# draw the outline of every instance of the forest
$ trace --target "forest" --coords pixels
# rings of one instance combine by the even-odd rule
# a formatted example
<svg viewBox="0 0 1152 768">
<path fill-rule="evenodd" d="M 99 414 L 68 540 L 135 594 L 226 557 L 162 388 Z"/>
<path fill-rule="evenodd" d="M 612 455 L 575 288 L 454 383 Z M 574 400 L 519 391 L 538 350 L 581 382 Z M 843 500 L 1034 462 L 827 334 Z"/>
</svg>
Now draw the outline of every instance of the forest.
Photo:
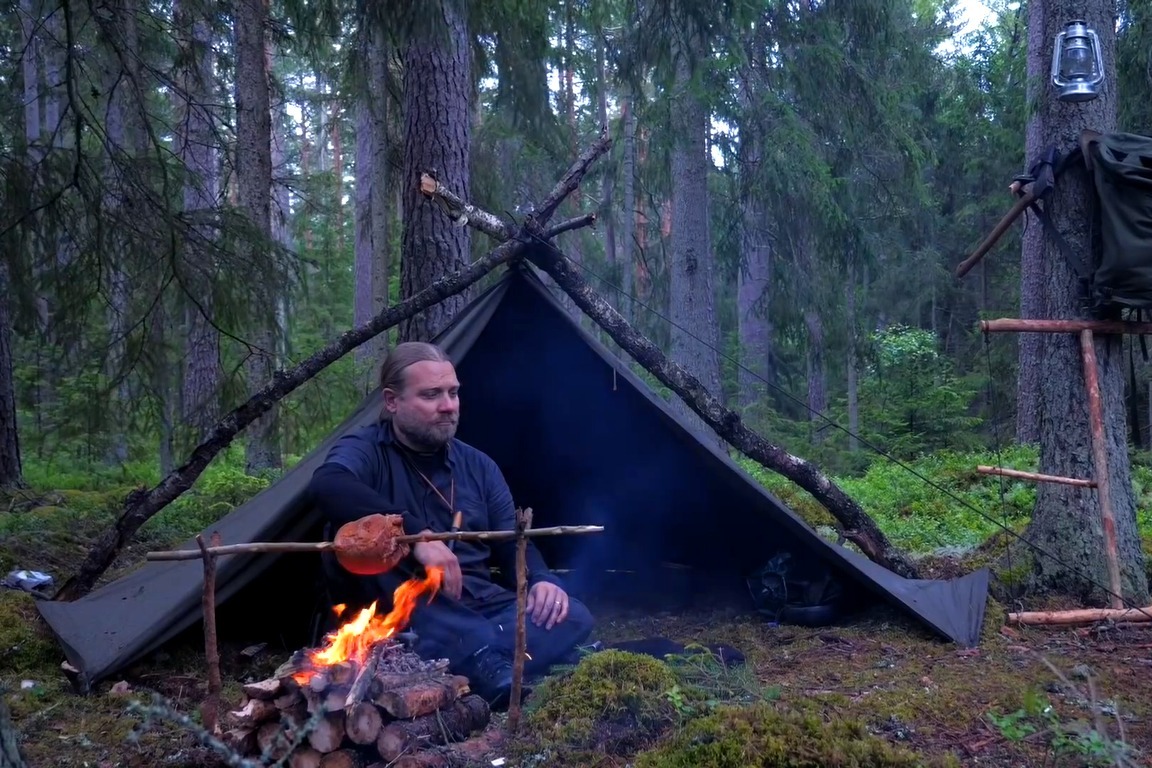
<svg viewBox="0 0 1152 768">
<path fill-rule="evenodd" d="M 833 630 L 766 628 L 762 620 L 645 616 L 603 631 L 730 642 L 749 656 L 737 671 L 694 656 L 673 664 L 599 653 L 545 686 L 519 734 L 501 747 L 509 765 L 739 765 L 750 749 L 767 765 L 1131 765 L 1152 746 L 1132 669 L 1148 669 L 1147 618 L 1058 629 L 1009 626 L 1007 611 L 1148 606 L 1152 538 L 1152 371 L 1143 334 L 1095 336 L 1106 436 L 1093 443 L 1080 350 L 1073 335 L 985 332 L 980 323 L 1003 318 L 1083 318 L 1061 250 L 1027 212 L 964 277 L 956 271 L 1016 201 L 1010 186 L 1050 144 L 1070 149 L 1082 129 L 1152 135 L 1152 3 L 1147 0 L 603 0 L 379 1 L 319 0 L 12 0 L 0 30 L 0 272 L 0 575 L 32 569 L 75 598 L 140 564 L 145 552 L 185 541 L 274 483 L 327 437 L 374 390 L 384 353 L 399 341 L 431 339 L 490 284 L 566 170 L 581 169 L 549 221 L 559 272 L 540 264 L 539 276 L 581 327 L 612 349 L 678 412 L 716 434 L 733 460 L 825 536 L 858 543 L 869 557 L 906 575 L 947 579 L 987 566 L 993 575 L 982 648 L 945 650 L 892 615 Z M 63 656 L 25 590 L 0 589 L 0 768 L 47 765 L 264 765 L 225 757 L 196 712 L 206 684 L 200 635 L 78 698 L 59 669 Z M 1049 74 L 1056 32 L 1077 17 L 1097 29 L 1105 73 L 1102 96 L 1082 105 L 1056 101 Z M 1057 226 L 1084 253 L 1097 252 L 1084 174 L 1058 182 L 1050 207 Z M 581 305 L 564 276 L 576 276 L 676 369 L 658 373 Z M 223 647 L 226 697 L 253 679 L 253 656 Z M 1089 488 L 979 472 L 980 466 L 1092 480 Z M 467 210 L 421 191 L 422 173 Z M 713 400 L 684 398 L 682 373 Z M 1114 519 L 1102 524 L 1101 484 Z"/>
</svg>

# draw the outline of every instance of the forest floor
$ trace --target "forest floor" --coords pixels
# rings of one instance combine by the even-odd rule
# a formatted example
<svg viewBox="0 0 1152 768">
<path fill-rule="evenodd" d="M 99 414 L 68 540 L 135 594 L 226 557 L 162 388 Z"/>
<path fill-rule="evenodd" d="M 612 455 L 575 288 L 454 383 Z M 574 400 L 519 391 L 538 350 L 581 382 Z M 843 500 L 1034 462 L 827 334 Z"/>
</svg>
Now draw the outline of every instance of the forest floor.
<svg viewBox="0 0 1152 768">
<path fill-rule="evenodd" d="M 529 703 L 523 733 L 505 746 L 506 766 L 592 766 L 678 768 L 682 766 L 949 765 L 979 766 L 1114 765 L 1121 749 L 1142 765 L 1152 756 L 1152 701 L 1146 690 L 1152 675 L 1152 627 L 1024 628 L 1005 626 L 1003 607 L 990 600 L 980 648 L 963 650 L 937 639 L 893 609 L 877 608 L 840 627 L 816 628 L 772 625 L 755 614 L 725 610 L 599 612 L 596 638 L 608 642 L 661 636 L 685 644 L 728 644 L 745 654 L 745 664 L 727 669 L 704 654 L 665 664 L 612 651 L 594 654 L 537 689 Z M 26 594 L 0 588 L 0 690 L 11 712 L 30 768 L 204 767 L 222 764 L 194 740 L 186 726 L 150 719 L 142 709 L 160 695 L 170 710 L 195 720 L 207 684 L 202 642 L 194 631 L 80 697 L 60 669 L 64 656 Z M 77 496 L 17 513 L 40 518 L 0 530 L 0 568 L 47 568 L 62 582 L 106 519 L 99 511 L 74 512 L 85 500 Z M 262 653 L 242 653 L 242 645 L 225 643 L 221 649 L 226 704 L 239 702 L 241 682 L 266 678 L 285 657 L 272 641 Z M 116 568 L 121 571 L 137 563 L 148 542 L 164 541 L 173 532 L 152 528 Z M 966 563 L 942 558 L 924 563 L 936 574 L 966 570 Z"/>
</svg>

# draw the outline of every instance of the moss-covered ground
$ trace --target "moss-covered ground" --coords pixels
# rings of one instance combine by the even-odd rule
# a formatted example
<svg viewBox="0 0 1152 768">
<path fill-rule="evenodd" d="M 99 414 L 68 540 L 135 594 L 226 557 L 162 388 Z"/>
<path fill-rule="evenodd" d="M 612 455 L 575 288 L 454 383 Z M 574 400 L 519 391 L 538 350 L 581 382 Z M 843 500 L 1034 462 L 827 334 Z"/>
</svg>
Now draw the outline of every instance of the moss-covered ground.
<svg viewBox="0 0 1152 768">
<path fill-rule="evenodd" d="M 747 655 L 745 665 L 727 670 L 704 655 L 668 664 L 623 653 L 598 653 L 534 690 L 520 735 L 507 747 L 508 766 L 679 768 L 683 766 L 1048 766 L 1115 765 L 1121 737 L 1135 765 L 1152 764 L 1152 625 L 1099 629 L 1027 629 L 1003 626 L 1003 608 L 992 602 L 979 650 L 964 650 L 940 641 L 895 612 L 876 610 L 847 625 L 821 629 L 771 625 L 756 615 L 721 612 L 599 612 L 597 638 L 609 641 L 661 636 L 685 643 L 726 643 Z M 40 620 L 31 596 L 0 588 L 0 694 L 12 713 L 27 763 L 34 768 L 204 767 L 221 764 L 182 727 L 159 721 L 144 729 L 138 705 L 159 696 L 194 721 L 205 690 L 204 652 L 195 631 L 82 696 L 73 692 L 61 667 L 64 656 Z M 0 572 L 16 567 L 46 570 L 62 583 L 115 516 L 127 487 L 93 490 L 34 491 L 0 499 Z M 135 566 L 145 550 L 169 545 L 210 523 L 256 488 L 225 483 L 199 487 L 146 526 L 106 579 Z M 265 677 L 284 658 L 268 651 L 251 656 L 228 644 L 221 647 L 226 699 L 237 701 L 240 681 Z M 929 575 L 947 577 L 962 573 L 992 548 L 965 548 L 963 561 L 942 550 L 920 563 Z M 907 529 L 906 544 L 925 531 L 943 530 L 927 521 Z M 933 510 L 916 503 L 906 520 L 930 519 Z M 1019 515 L 1005 515 L 1018 527 Z"/>
</svg>

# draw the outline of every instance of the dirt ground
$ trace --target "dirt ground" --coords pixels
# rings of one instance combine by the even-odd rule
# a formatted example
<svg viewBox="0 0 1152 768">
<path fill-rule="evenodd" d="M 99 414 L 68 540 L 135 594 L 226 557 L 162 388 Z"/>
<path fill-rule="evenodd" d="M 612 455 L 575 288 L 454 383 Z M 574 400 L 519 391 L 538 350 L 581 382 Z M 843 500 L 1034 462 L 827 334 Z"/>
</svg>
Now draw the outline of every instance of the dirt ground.
<svg viewBox="0 0 1152 768">
<path fill-rule="evenodd" d="M 927 755 L 953 754 L 964 766 L 1111 765 L 1093 730 L 1123 739 L 1139 756 L 1133 764 L 1145 764 L 1152 752 L 1152 697 L 1146 692 L 1152 679 L 1152 624 L 1145 628 L 1020 629 L 1001 626 L 999 610 L 993 603 L 980 649 L 964 650 L 936 639 L 897 614 L 881 608 L 846 626 L 822 628 L 771 625 L 756 615 L 723 611 L 663 612 L 619 611 L 599 614 L 597 637 L 608 642 L 661 636 L 683 643 L 726 643 L 746 655 L 746 665 L 702 681 L 710 696 L 720 702 L 748 703 L 760 699 L 818 714 L 823 720 L 856 719 L 883 739 Z M 62 655 L 41 625 L 29 598 L 7 591 L 0 593 L 0 683 L 18 729 L 26 759 L 32 768 L 108 768 L 156 766 L 199 768 L 221 764 L 209 751 L 198 745 L 188 729 L 164 718 L 143 728 L 147 714 L 138 708 L 160 694 L 176 713 L 194 720 L 205 688 L 203 650 L 193 635 L 131 668 L 123 677 L 102 682 L 89 697 L 75 695 L 59 667 Z M 226 646 L 221 651 L 227 698 L 237 702 L 240 682 L 266 677 L 284 658 L 280 653 Z M 605 766 L 630 766 L 633 754 L 601 755 L 596 762 Z"/>
</svg>

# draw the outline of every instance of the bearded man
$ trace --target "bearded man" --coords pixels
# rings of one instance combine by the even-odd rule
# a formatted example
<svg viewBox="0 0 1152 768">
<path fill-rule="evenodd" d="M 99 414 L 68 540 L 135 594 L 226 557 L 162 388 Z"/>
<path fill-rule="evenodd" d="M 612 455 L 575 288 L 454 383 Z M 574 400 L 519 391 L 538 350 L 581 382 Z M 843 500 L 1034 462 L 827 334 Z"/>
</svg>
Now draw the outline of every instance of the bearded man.
<svg viewBox="0 0 1152 768">
<path fill-rule="evenodd" d="M 311 481 L 308 494 L 326 518 L 328 539 L 343 524 L 374 513 L 402 515 L 405 533 L 450 531 L 455 513 L 461 512 L 461 530 L 514 530 L 515 508 L 509 486 L 492 458 L 455 438 L 460 415 L 459 383 L 453 364 L 442 349 L 429 343 L 410 342 L 397 345 L 383 362 L 380 379 L 384 407 L 379 421 L 338 438 Z M 411 619 L 411 628 L 419 638 L 417 649 L 425 658 L 447 658 L 452 672 L 468 677 L 471 689 L 495 707 L 507 706 L 511 689 L 515 623 L 515 540 L 496 542 L 429 542 L 414 544 L 410 556 L 390 572 L 376 576 L 355 576 L 341 569 L 329 552 L 325 554 L 325 569 L 332 592 L 340 601 L 365 605 L 375 599 L 386 610 L 396 587 L 425 568 L 443 569 L 442 589 L 429 604 L 422 600 Z M 577 647 L 588 638 L 594 622 L 586 606 L 566 593 L 560 580 L 550 572 L 536 546 L 527 541 L 527 675 L 545 674 L 554 663 L 571 661 Z M 491 566 L 498 566 L 503 584 L 493 581 Z"/>
</svg>

